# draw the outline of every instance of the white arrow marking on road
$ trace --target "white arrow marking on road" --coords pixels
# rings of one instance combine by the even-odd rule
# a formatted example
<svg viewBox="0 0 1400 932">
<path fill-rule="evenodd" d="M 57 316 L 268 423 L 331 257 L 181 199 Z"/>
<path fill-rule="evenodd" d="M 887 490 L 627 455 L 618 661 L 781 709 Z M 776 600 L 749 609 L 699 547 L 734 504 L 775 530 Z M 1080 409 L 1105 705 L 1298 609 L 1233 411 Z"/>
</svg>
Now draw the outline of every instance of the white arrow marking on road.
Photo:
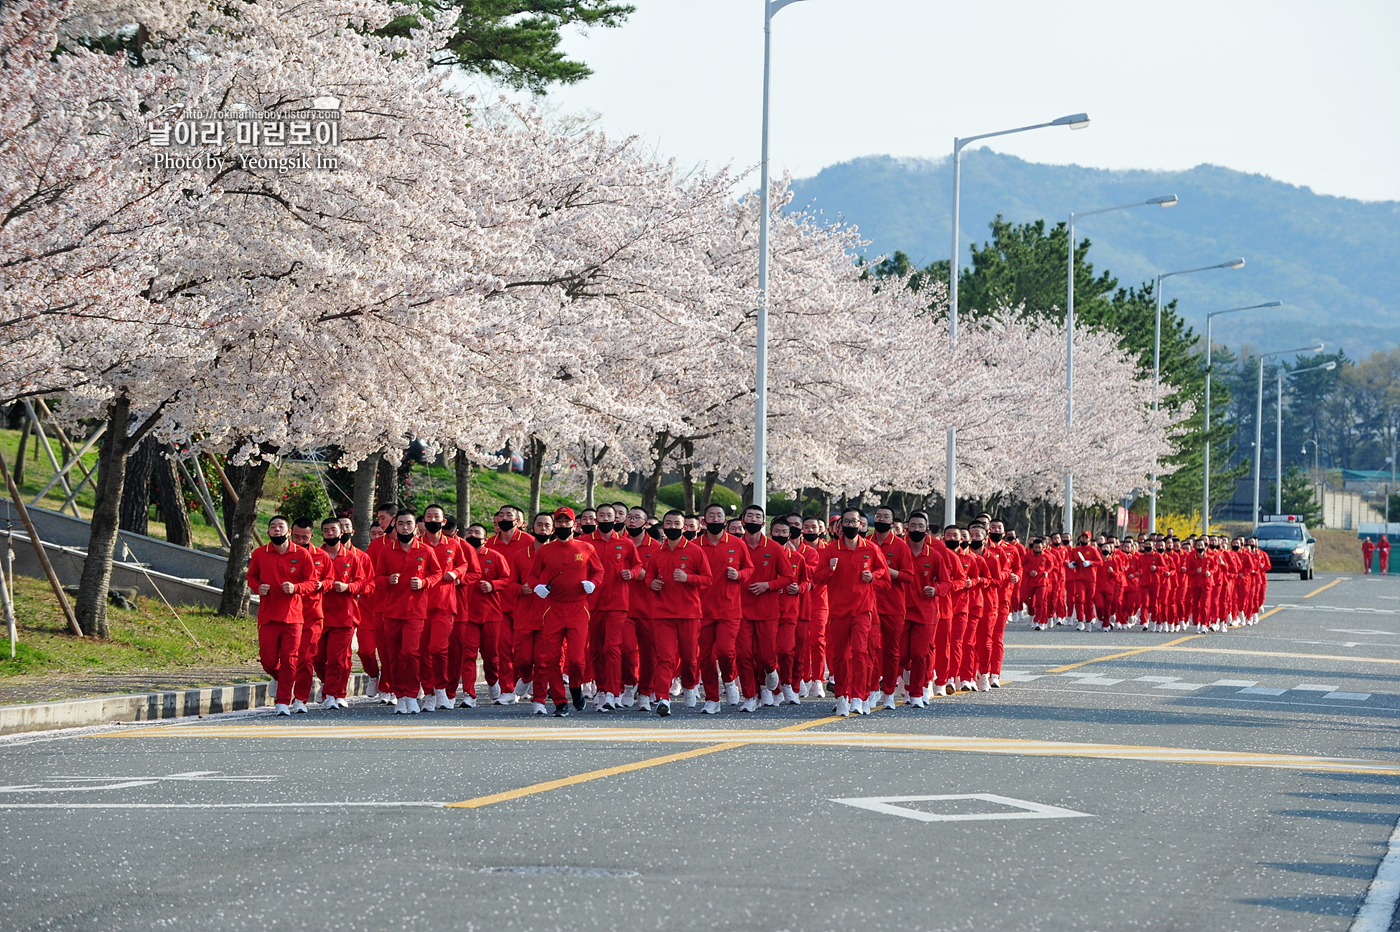
<svg viewBox="0 0 1400 932">
<path fill-rule="evenodd" d="M 92 786 L 67 786 L 57 787 L 51 786 L 29 785 L 0 786 L 0 792 L 11 793 L 35 793 L 80 792 L 119 789 L 153 785 L 158 781 L 152 780 L 131 780 L 126 782 Z"/>
<path fill-rule="evenodd" d="M 1393 632 L 1374 629 L 1326 629 L 1329 631 L 1337 633 L 1348 633 L 1362 635 L 1393 635 L 1400 634 L 1400 632 Z M 1318 642 L 1322 644 L 1327 642 Z"/>
<path fill-rule="evenodd" d="M 937 822 L 1089 817 L 1089 814 L 1058 807 L 991 794 L 952 794 L 928 796 L 906 796 L 834 799 L 829 801 L 871 811 L 926 822 Z M 1020 810 L 1013 812 L 1003 812 L 940 814 L 892 805 L 897 803 L 946 801 L 944 800 L 979 800 Z"/>
</svg>

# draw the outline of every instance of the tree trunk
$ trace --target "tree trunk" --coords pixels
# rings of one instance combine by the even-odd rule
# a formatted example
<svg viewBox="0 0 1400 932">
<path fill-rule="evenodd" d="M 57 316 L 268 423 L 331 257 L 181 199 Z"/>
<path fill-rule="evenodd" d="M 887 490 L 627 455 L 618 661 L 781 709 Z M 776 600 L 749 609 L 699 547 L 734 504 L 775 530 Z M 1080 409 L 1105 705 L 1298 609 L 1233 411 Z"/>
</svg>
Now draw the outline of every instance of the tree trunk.
<svg viewBox="0 0 1400 932">
<path fill-rule="evenodd" d="M 167 443 L 160 450 L 153 460 L 152 469 L 159 498 L 161 514 L 164 522 L 167 542 L 181 546 L 192 547 L 192 528 L 182 492 L 170 457 L 175 452 Z M 224 495 L 224 502 L 228 503 L 228 497 Z M 225 513 L 230 507 L 225 503 Z"/>
<path fill-rule="evenodd" d="M 257 520 L 257 506 L 271 461 L 263 459 L 240 468 L 241 479 L 237 485 L 238 504 L 233 510 L 232 530 L 229 536 L 231 546 L 223 582 L 223 592 L 218 611 L 221 615 L 240 617 L 246 614 L 249 602 L 249 594 L 246 581 L 247 570 L 255 542 L 252 532 Z"/>
<path fill-rule="evenodd" d="M 717 469 L 711 469 L 705 474 L 703 488 L 700 500 L 702 507 L 707 507 L 713 500 L 714 489 L 717 483 L 719 476 Z"/>
<path fill-rule="evenodd" d="M 354 473 L 352 516 L 355 529 L 353 540 L 355 546 L 363 549 L 368 547 L 370 526 L 375 517 L 375 506 L 374 495 L 379 463 L 383 453 L 377 452 L 359 462 Z"/>
<path fill-rule="evenodd" d="M 539 513 L 540 507 L 542 475 L 544 467 L 544 456 L 547 449 L 545 442 L 532 435 L 529 439 L 530 479 L 530 495 L 529 520 L 533 522 L 534 515 Z"/>
<path fill-rule="evenodd" d="M 397 502 L 397 478 L 396 471 L 392 463 L 381 454 L 377 460 L 377 465 L 375 491 L 376 507 L 380 504 Z"/>
<path fill-rule="evenodd" d="M 681 480 L 682 484 L 682 509 L 687 515 L 696 513 L 696 503 L 695 488 L 692 471 L 694 451 L 693 441 L 687 440 L 681 442 L 682 456 Z"/>
<path fill-rule="evenodd" d="M 456 486 L 458 532 L 459 536 L 465 536 L 466 527 L 472 522 L 471 509 L 471 487 L 472 465 L 464 450 L 458 449 L 455 454 L 454 463 Z"/>
<path fill-rule="evenodd" d="M 512 451 L 508 440 L 503 450 L 503 460 L 496 468 L 497 473 L 510 473 L 512 464 Z"/>
<path fill-rule="evenodd" d="M 131 448 L 131 439 L 129 435 L 130 403 L 125 395 L 119 395 L 110 405 L 108 428 L 100 449 L 95 503 L 91 521 L 88 548 L 74 611 L 84 635 L 105 638 L 109 635 L 107 612 L 112 566 L 120 529 L 119 519 L 126 462 Z"/>
<path fill-rule="evenodd" d="M 121 506 L 119 513 L 119 525 L 121 530 L 144 535 L 148 533 L 151 476 L 155 460 L 158 456 L 159 444 L 154 437 L 148 436 L 134 449 L 127 461 L 123 486 Z"/>
<path fill-rule="evenodd" d="M 24 481 L 24 458 L 31 426 L 28 417 L 27 411 L 22 410 L 20 416 L 21 425 L 15 465 L 12 476 L 17 488 L 21 488 Z"/>
<path fill-rule="evenodd" d="M 740 512 L 751 504 L 756 504 L 752 501 L 755 489 L 753 482 L 747 482 L 742 484 L 741 489 L 741 499 Z"/>
<path fill-rule="evenodd" d="M 651 454 L 651 469 L 647 474 L 641 492 L 642 496 L 641 507 L 654 515 L 656 512 L 660 485 L 666 457 L 673 446 L 668 443 L 669 434 L 664 431 L 657 434 L 653 439 L 650 450 Z"/>
</svg>

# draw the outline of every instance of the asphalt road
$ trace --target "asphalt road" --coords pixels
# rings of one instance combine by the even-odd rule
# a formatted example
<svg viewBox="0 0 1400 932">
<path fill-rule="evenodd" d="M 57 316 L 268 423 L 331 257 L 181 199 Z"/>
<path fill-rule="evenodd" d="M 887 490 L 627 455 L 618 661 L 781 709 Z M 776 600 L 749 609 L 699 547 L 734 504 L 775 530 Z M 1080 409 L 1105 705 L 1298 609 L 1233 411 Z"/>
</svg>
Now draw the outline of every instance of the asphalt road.
<svg viewBox="0 0 1400 932">
<path fill-rule="evenodd" d="M 1377 578 L 1322 576 L 1311 582 L 1273 576 L 1268 607 L 1284 606 L 1256 626 L 1211 636 L 1008 631 L 1008 688 L 860 718 L 832 719 L 827 699 L 751 715 L 591 715 L 533 720 L 520 706 L 394 718 L 378 703 L 277 721 L 263 713 L 0 741 L 0 929 L 127 930 L 435 929 L 916 930 L 1347 930 L 1370 891 L 1372 909 L 1394 907 L 1376 878 L 1400 809 L 1400 582 Z M 958 798 L 868 802 L 906 796 Z"/>
</svg>

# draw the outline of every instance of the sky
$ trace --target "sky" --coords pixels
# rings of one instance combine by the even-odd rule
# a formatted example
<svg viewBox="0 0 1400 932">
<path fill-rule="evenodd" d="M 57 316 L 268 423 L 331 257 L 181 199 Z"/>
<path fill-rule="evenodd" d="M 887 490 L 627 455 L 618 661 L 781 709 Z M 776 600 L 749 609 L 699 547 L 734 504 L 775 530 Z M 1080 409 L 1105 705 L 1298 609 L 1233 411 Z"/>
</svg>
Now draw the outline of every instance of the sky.
<svg viewBox="0 0 1400 932">
<path fill-rule="evenodd" d="M 954 139 L 1088 111 L 1093 122 L 1087 130 L 1045 129 L 991 141 L 992 148 L 1032 161 L 1097 167 L 1178 170 L 1209 163 L 1268 176 L 1327 194 L 1367 200 L 1400 200 L 1400 18 L 1400 0 L 1268 0 L 1168 0 L 979 0 L 802 0 L 783 9 L 773 20 L 770 150 L 772 171 L 808 177 L 826 166 L 861 155 L 942 157 Z M 638 9 L 620 29 L 566 30 L 564 49 L 596 72 L 580 84 L 550 92 L 548 106 L 566 113 L 593 112 L 609 135 L 640 135 L 660 154 L 686 165 L 751 167 L 760 159 L 763 0 L 631 0 Z"/>
</svg>

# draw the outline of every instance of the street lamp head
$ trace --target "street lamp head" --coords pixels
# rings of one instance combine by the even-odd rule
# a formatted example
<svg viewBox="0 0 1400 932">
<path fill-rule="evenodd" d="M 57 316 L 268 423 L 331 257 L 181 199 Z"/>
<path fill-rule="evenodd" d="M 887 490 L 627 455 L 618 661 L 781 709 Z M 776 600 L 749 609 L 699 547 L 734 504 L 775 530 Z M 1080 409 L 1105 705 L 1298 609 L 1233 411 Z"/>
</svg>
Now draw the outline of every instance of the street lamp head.
<svg viewBox="0 0 1400 932">
<path fill-rule="evenodd" d="M 1234 269 L 1242 268 L 1246 263 L 1245 259 L 1241 257 L 1232 261 L 1227 264 L 1229 268 Z"/>
<path fill-rule="evenodd" d="M 1264 308 L 1270 308 L 1279 307 L 1283 305 L 1283 301 L 1272 301 L 1259 305 L 1259 307 Z"/>
<path fill-rule="evenodd" d="M 1175 206 L 1178 202 L 1178 196 L 1173 194 L 1150 198 L 1144 203 L 1149 205 L 1156 204 L 1165 208 Z"/>
<path fill-rule="evenodd" d="M 1334 370 L 1336 367 L 1336 361 L 1328 362 L 1328 363 L 1321 367 L 1323 370 L 1328 371 Z"/>
<path fill-rule="evenodd" d="M 1087 113 L 1079 113 L 1060 117 L 1051 122 L 1051 126 L 1060 126 L 1067 125 L 1073 130 L 1079 130 L 1087 127 L 1090 123 L 1090 119 Z"/>
</svg>

